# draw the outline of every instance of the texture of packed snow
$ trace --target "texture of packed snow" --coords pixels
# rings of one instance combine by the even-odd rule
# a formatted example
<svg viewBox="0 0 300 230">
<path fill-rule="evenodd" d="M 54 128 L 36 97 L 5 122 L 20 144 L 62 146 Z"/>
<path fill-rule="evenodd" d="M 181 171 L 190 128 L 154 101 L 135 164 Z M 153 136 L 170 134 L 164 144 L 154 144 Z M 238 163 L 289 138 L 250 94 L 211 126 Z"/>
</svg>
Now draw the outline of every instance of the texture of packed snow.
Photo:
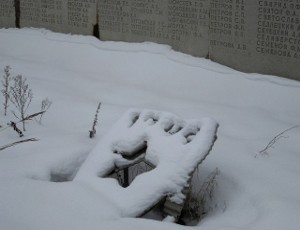
<svg viewBox="0 0 300 230">
<path fill-rule="evenodd" d="M 22 74 L 27 79 L 35 95 L 28 113 L 39 111 L 41 99 L 48 97 L 53 103 L 49 111 L 44 115 L 42 126 L 33 121 L 27 124 L 28 129 L 24 138 L 38 138 L 39 141 L 22 144 L 0 151 L 0 229 L 10 230 L 97 229 L 183 229 L 187 227 L 165 222 L 129 217 L 138 214 L 130 211 L 140 209 L 141 205 L 131 192 L 122 197 L 117 188 L 115 180 L 101 180 L 101 187 L 96 186 L 100 180 L 94 175 L 102 171 L 92 161 L 94 153 L 107 136 L 110 130 L 125 111 L 133 107 L 164 111 L 168 111 L 186 120 L 212 117 L 219 123 L 218 138 L 211 152 L 202 163 L 192 184 L 195 188 L 200 187 L 206 176 L 218 167 L 220 174 L 217 178 L 218 185 L 211 203 L 211 210 L 195 228 L 206 230 L 266 229 L 279 230 L 283 229 L 296 230 L 300 225 L 300 185 L 299 148 L 300 128 L 291 129 L 267 151 L 268 155 L 258 154 L 272 138 L 287 128 L 300 124 L 300 82 L 273 76 L 242 73 L 204 59 L 191 56 L 173 51 L 169 46 L 147 43 L 102 42 L 93 37 L 56 34 L 45 30 L 23 29 L 0 29 L 0 69 L 10 64 L 12 75 Z M 18 135 L 11 129 L 0 130 L 0 146 L 19 140 Z M 96 106 L 102 101 L 96 137 L 89 140 L 88 132 L 91 128 Z M 10 114 L 7 118 L 3 116 L 3 109 L 1 104 L 0 124 L 4 125 L 7 121 L 16 119 Z M 148 154 L 149 160 L 154 163 L 159 161 L 155 154 Z M 133 183 L 142 184 L 137 177 Z M 146 182 L 146 176 L 152 172 L 142 174 Z M 15 110 L 11 104 L 8 110 Z M 108 167 L 110 163 L 100 162 Z"/>
</svg>

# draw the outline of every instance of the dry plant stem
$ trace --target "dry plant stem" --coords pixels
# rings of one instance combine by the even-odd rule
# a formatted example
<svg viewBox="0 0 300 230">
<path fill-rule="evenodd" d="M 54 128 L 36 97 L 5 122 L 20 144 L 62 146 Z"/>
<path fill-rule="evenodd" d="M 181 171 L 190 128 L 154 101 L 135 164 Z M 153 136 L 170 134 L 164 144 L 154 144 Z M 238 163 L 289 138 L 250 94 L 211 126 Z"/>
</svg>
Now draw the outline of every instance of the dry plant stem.
<svg viewBox="0 0 300 230">
<path fill-rule="evenodd" d="M 217 175 L 221 174 L 220 173 L 220 171 L 217 167 L 207 178 L 203 185 L 202 186 L 200 191 L 199 192 L 200 196 L 204 198 L 208 195 L 209 199 L 212 199 L 213 197 L 213 192 L 217 184 L 216 179 Z"/>
<path fill-rule="evenodd" d="M 49 109 L 52 104 L 52 102 L 47 98 L 43 100 L 41 106 L 41 110 L 43 113 L 41 113 L 39 120 L 39 124 L 43 123 L 42 122 L 42 118 L 44 114 L 44 111 L 45 112 Z"/>
<path fill-rule="evenodd" d="M 23 117 L 25 118 L 19 121 L 20 122 L 25 122 L 23 121 L 33 120 L 31 119 L 37 116 L 42 115 L 47 111 L 42 111 L 40 112 L 39 112 L 29 115 L 25 117 Z"/>
<path fill-rule="evenodd" d="M 220 170 L 217 168 L 212 172 L 211 172 L 205 180 L 201 187 L 197 193 L 192 192 L 193 188 L 191 184 L 189 194 L 186 201 L 183 212 L 185 213 L 184 216 L 193 221 L 199 221 L 201 218 L 201 216 L 209 211 L 209 203 L 213 198 L 213 194 L 217 184 L 216 176 L 220 174 Z"/>
<path fill-rule="evenodd" d="M 21 130 L 17 127 L 16 123 L 11 121 L 8 125 L 13 128 L 13 130 L 17 132 L 19 135 L 19 137 L 23 137 L 23 134 Z"/>
<path fill-rule="evenodd" d="M 40 111 L 42 112 L 38 112 L 25 117 L 23 120 L 20 120 L 16 122 L 11 122 L 6 125 L 8 126 L 0 130 L 0 132 L 5 130 L 9 128 L 10 127 L 12 127 L 17 133 L 18 131 L 19 136 L 21 137 L 23 136 L 22 131 L 17 128 L 16 126 L 18 123 L 30 120 L 35 117 L 43 114 L 46 111 Z"/>
<path fill-rule="evenodd" d="M 11 70 L 10 66 L 6 66 L 4 69 L 5 74 L 4 74 L 2 82 L 3 89 L 1 91 L 4 97 L 4 104 L 3 102 L 4 108 L 4 114 L 5 116 L 7 115 L 7 111 L 9 104 L 8 106 L 9 96 L 9 87 L 11 79 L 10 74 L 10 68 Z"/>
<path fill-rule="evenodd" d="M 96 126 L 98 122 L 98 116 L 101 105 L 101 102 L 98 103 L 100 104 L 98 104 L 94 119 L 93 123 L 92 130 L 89 131 L 90 137 L 91 138 L 93 138 L 95 136 L 96 132 Z"/>
<path fill-rule="evenodd" d="M 27 139 L 20 141 L 14 142 L 10 144 L 2 146 L 0 146 L 0 151 L 4 150 L 5 149 L 16 145 L 19 144 L 27 142 L 38 141 L 38 139 L 32 138 L 28 139 Z"/>
<path fill-rule="evenodd" d="M 259 154 L 267 154 L 267 150 L 273 146 L 280 138 L 284 138 L 283 134 L 293 129 L 298 128 L 300 127 L 300 125 L 297 125 L 293 126 L 283 131 L 278 134 L 267 144 L 265 148 L 259 151 Z M 254 156 L 257 157 L 257 156 L 258 155 Z"/>
</svg>

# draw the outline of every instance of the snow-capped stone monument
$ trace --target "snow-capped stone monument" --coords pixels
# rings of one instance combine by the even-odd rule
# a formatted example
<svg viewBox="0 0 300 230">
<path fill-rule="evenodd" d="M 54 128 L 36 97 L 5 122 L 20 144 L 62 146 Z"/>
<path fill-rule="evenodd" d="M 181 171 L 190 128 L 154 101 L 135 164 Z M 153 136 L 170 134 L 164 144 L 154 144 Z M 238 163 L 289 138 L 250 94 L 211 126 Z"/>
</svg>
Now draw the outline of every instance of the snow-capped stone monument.
<svg viewBox="0 0 300 230">
<path fill-rule="evenodd" d="M 113 200 L 119 206 L 124 216 L 139 216 L 159 202 L 162 199 L 167 196 L 167 205 L 165 205 L 165 214 L 171 216 L 176 220 L 178 220 L 186 198 L 186 193 L 185 188 L 189 186 L 190 179 L 197 166 L 202 163 L 209 153 L 216 139 L 218 123 L 213 118 L 204 118 L 200 119 L 184 120 L 170 113 L 152 110 L 130 109 L 117 121 L 111 129 L 98 143 L 81 166 L 73 181 L 85 183 L 99 191 L 100 194 Z M 114 179 L 106 177 L 111 173 L 138 163 L 142 160 L 148 162 L 156 168 L 152 171 L 138 175 L 126 189 L 122 188 Z"/>
<path fill-rule="evenodd" d="M 272 74 L 300 80 L 300 0 L 165 0 L 48 0 L 0 0 L 0 27 L 32 27 L 45 28 L 58 32 L 89 35 L 95 35 L 102 40 L 107 40 L 133 42 L 141 42 L 148 41 L 170 45 L 176 50 L 196 56 L 208 58 L 212 60 L 245 72 L 256 72 L 266 74 Z"/>
</svg>

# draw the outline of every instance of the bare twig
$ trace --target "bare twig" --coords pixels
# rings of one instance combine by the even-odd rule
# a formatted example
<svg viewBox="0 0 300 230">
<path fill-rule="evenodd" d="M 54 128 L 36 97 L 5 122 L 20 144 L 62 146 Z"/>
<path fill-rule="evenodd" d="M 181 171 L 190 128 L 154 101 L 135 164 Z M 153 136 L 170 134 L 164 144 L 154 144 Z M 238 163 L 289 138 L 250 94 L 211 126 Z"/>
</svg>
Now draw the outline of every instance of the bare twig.
<svg viewBox="0 0 300 230">
<path fill-rule="evenodd" d="M 23 135 L 22 131 L 21 130 L 17 128 L 17 124 L 25 121 L 31 120 L 31 119 L 44 113 L 46 111 L 43 111 L 39 112 L 29 115 L 23 118 L 25 119 L 21 120 L 20 120 L 16 122 L 12 122 L 12 121 L 6 125 L 8 126 L 3 128 L 0 131 L 0 132 L 5 130 L 9 128 L 10 127 L 12 127 L 17 133 L 18 131 L 19 136 L 22 137 Z M 1 129 L 1 125 L 0 127 Z"/>
<path fill-rule="evenodd" d="M 45 112 L 49 109 L 52 104 L 52 101 L 51 101 L 47 98 L 43 100 L 41 104 L 41 111 L 42 111 L 44 112 L 40 114 L 39 123 L 40 125 L 42 122 L 42 118 Z"/>
<path fill-rule="evenodd" d="M 47 111 L 40 111 L 42 112 L 38 112 L 25 117 L 21 120 L 17 122 L 22 122 L 30 120 L 35 117 L 41 115 L 42 115 Z"/>
<path fill-rule="evenodd" d="M 289 131 L 293 129 L 298 128 L 300 127 L 300 125 L 296 125 L 291 127 L 287 129 L 286 129 L 278 134 L 271 140 L 269 142 L 264 149 L 260 150 L 259 153 L 259 154 L 266 155 L 268 154 L 267 150 L 273 146 L 279 139 L 284 138 L 286 137 L 282 135 Z M 259 156 L 258 155 L 257 153 L 255 157 Z"/>
<path fill-rule="evenodd" d="M 19 135 L 19 137 L 23 137 L 23 134 L 21 130 L 17 127 L 16 123 L 11 121 L 8 125 L 13 128 L 13 130 L 17 132 Z"/>
<path fill-rule="evenodd" d="M 27 142 L 38 141 L 38 139 L 32 138 L 23 140 L 15 142 L 14 142 L 10 144 L 2 146 L 0 146 L 0 151 L 1 151 L 5 149 L 16 145 L 19 144 Z"/>
</svg>

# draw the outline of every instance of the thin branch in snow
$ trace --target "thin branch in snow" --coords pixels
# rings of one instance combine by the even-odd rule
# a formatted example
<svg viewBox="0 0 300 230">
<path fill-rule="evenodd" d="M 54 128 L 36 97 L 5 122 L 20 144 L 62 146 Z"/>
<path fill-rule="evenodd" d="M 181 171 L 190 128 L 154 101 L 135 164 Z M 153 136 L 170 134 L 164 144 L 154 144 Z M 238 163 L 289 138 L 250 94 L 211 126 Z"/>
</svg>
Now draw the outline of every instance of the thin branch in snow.
<svg viewBox="0 0 300 230">
<path fill-rule="evenodd" d="M 9 128 L 10 127 L 12 127 L 14 131 L 15 131 L 20 135 L 18 136 L 23 137 L 23 133 L 22 132 L 17 126 L 18 123 L 24 122 L 30 120 L 35 117 L 43 114 L 46 111 L 42 111 L 40 112 L 39 112 L 29 115 L 23 118 L 25 119 L 21 120 L 20 120 L 16 122 L 11 121 L 11 122 L 6 125 L 8 126 L 4 128 L 3 129 L 0 125 L 0 128 L 2 128 L 0 131 L 0 132 L 5 130 Z M 18 117 L 15 115 L 13 111 L 14 116 Z"/>
<path fill-rule="evenodd" d="M 43 111 L 39 112 L 29 115 L 25 117 L 21 120 L 18 122 L 24 122 L 25 121 L 32 120 L 32 118 L 33 118 L 40 115 L 42 116 L 46 111 Z"/>
<path fill-rule="evenodd" d="M 34 138 L 29 138 L 31 139 L 27 139 L 11 143 L 12 144 L 3 145 L 5 146 L 0 146 L 0 151 L 4 150 L 5 149 L 16 145 L 19 144 L 27 142 L 38 141 L 38 139 Z"/>
<path fill-rule="evenodd" d="M 269 142 L 264 149 L 260 150 L 258 155 L 257 153 L 255 156 L 256 158 L 259 154 L 264 155 L 268 155 L 268 152 L 267 152 L 269 148 L 273 147 L 273 146 L 279 139 L 283 138 L 287 138 L 284 134 L 293 129 L 298 128 L 300 127 L 300 125 L 296 125 L 291 127 L 287 129 L 286 129 L 278 134 L 271 140 Z"/>
</svg>

